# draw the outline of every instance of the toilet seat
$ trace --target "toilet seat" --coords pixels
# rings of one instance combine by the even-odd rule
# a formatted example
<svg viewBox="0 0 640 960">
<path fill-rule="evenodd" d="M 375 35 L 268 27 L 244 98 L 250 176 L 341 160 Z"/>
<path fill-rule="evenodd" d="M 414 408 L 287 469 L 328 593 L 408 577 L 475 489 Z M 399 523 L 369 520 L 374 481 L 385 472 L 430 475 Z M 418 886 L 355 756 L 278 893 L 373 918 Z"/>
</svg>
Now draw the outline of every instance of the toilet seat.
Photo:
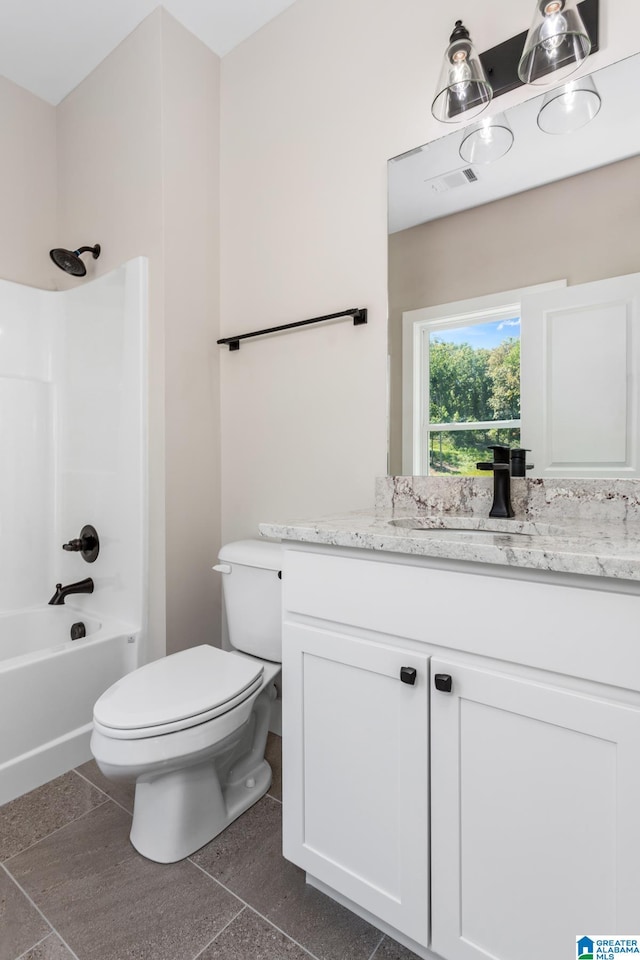
<svg viewBox="0 0 640 960">
<path fill-rule="evenodd" d="M 126 740 L 154 737 L 196 726 L 228 712 L 249 698 L 262 685 L 264 665 L 261 661 L 235 655 L 207 645 L 202 645 L 174 654 L 133 671 L 108 689 L 97 701 L 94 708 L 94 728 L 107 737 Z"/>
</svg>

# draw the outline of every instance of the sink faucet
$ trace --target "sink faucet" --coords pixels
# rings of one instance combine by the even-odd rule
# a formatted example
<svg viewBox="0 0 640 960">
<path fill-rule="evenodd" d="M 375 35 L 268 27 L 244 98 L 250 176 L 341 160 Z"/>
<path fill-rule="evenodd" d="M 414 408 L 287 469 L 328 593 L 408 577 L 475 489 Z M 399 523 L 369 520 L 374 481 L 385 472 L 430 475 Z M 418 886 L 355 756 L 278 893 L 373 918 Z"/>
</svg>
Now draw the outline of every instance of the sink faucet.
<svg viewBox="0 0 640 960">
<path fill-rule="evenodd" d="M 49 605 L 60 605 L 64 604 L 66 596 L 74 594 L 89 594 L 93 593 L 94 585 L 92 578 L 85 578 L 87 579 L 64 586 L 60 583 L 56 584 L 56 591 L 54 595 L 49 601 Z"/>
<path fill-rule="evenodd" d="M 527 470 L 533 469 L 534 464 L 528 464 L 526 454 L 531 451 L 526 448 L 515 448 L 510 450 L 511 460 L 511 473 L 512 477 L 525 477 Z"/>
<path fill-rule="evenodd" d="M 493 501 L 489 516 L 497 518 L 511 518 L 515 516 L 511 500 L 511 487 L 510 483 L 511 473 L 511 467 L 510 458 L 511 452 L 509 447 L 501 444 L 487 446 L 494 454 L 493 462 L 488 463 L 484 462 L 477 463 L 477 469 L 482 470 L 493 471 L 494 483 L 494 492 Z"/>
<path fill-rule="evenodd" d="M 515 516 L 511 500 L 511 487 L 510 482 L 511 476 L 518 477 L 524 477 L 527 469 L 533 469 L 533 464 L 526 464 L 527 448 L 518 448 L 510 449 L 507 445 L 495 444 L 487 447 L 495 454 L 493 462 L 487 462 L 477 463 L 477 470 L 493 470 L 494 480 L 494 492 L 493 501 L 489 516 L 499 518 L 511 518 Z"/>
</svg>

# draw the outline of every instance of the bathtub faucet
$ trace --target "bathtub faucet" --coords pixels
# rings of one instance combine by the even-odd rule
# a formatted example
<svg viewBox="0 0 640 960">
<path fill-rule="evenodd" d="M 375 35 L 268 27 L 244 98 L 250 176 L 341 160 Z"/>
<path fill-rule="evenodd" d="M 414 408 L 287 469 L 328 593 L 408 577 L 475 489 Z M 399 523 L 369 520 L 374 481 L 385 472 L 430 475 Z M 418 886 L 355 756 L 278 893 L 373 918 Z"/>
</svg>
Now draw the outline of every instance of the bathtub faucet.
<svg viewBox="0 0 640 960">
<path fill-rule="evenodd" d="M 87 578 L 81 581 L 64 586 L 60 583 L 56 584 L 56 591 L 54 595 L 49 601 L 49 605 L 60 605 L 64 604 L 66 596 L 73 594 L 91 594 L 94 590 L 94 583 L 92 578 Z"/>
</svg>

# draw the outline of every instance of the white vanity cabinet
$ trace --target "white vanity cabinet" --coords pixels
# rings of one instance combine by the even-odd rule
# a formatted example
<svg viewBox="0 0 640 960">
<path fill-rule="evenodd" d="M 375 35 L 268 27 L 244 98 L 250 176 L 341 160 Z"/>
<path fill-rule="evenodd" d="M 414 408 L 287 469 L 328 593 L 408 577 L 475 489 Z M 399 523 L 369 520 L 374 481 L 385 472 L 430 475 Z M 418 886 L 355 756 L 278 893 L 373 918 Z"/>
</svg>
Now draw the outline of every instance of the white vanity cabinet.
<svg viewBox="0 0 640 960">
<path fill-rule="evenodd" d="M 428 788 L 429 725 L 428 715 L 429 695 L 428 655 L 395 648 L 381 637 L 380 642 L 363 641 L 348 634 L 287 622 L 283 683 L 286 694 L 286 758 L 284 855 L 319 880 L 420 943 L 428 940 L 429 857 Z M 414 684 L 401 682 L 401 670 L 415 672 Z"/>
<path fill-rule="evenodd" d="M 449 960 L 537 960 L 541 956 L 573 956 L 575 937 L 587 933 L 640 931 L 640 835 L 638 809 L 640 798 L 640 712 L 636 709 L 542 683 L 434 658 L 432 672 L 452 677 L 451 694 L 434 691 L 432 698 L 432 950 Z"/>
<path fill-rule="evenodd" d="M 307 871 L 309 878 L 427 958 L 437 956 L 450 960 L 536 960 L 541 956 L 574 956 L 575 937 L 587 933 L 639 933 L 640 922 L 640 596 L 635 588 L 620 584 L 619 591 L 581 588 L 584 578 L 506 571 L 493 567 L 287 543 L 284 568 L 283 659 L 284 855 Z M 402 667 L 417 671 L 414 686 L 399 679 Z"/>
</svg>

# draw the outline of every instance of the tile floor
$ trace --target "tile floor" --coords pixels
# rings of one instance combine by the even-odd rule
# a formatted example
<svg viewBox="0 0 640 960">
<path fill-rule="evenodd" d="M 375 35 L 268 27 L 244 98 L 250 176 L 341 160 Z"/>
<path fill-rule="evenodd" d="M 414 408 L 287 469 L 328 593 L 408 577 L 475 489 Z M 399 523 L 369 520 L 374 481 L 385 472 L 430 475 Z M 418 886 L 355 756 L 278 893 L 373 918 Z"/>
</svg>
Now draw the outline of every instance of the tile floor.
<svg viewBox="0 0 640 960">
<path fill-rule="evenodd" d="M 270 792 L 218 837 L 187 860 L 171 865 L 158 865 L 139 856 L 128 841 L 133 794 L 131 787 L 113 785 L 103 778 L 93 761 L 0 808 L 0 960 L 229 960 L 417 960 L 416 956 L 304 882 L 304 873 L 281 857 L 280 739 L 270 735 L 267 755 L 275 774 Z"/>
</svg>

